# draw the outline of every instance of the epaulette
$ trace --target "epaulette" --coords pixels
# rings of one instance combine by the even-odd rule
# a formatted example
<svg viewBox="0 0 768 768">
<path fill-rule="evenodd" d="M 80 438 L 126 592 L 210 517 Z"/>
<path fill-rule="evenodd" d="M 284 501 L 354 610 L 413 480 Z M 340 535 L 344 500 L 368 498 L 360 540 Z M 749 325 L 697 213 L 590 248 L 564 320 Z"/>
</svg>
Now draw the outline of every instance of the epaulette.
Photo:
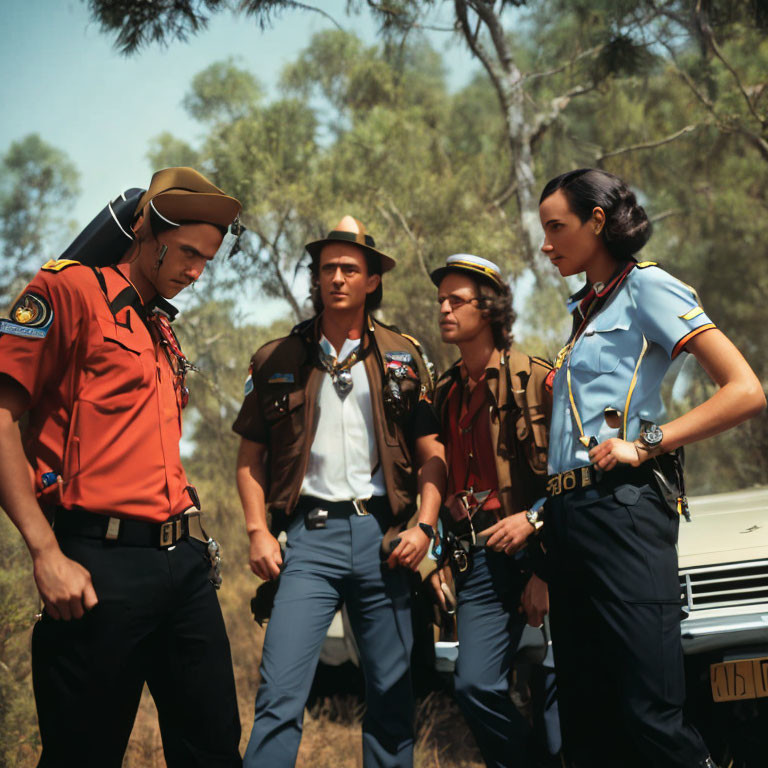
<svg viewBox="0 0 768 768">
<path fill-rule="evenodd" d="M 537 356 L 530 356 L 531 362 L 535 362 L 548 370 L 554 369 L 552 363 L 545 359 Z"/>
<path fill-rule="evenodd" d="M 661 264 L 657 262 L 653 261 L 644 261 L 636 263 L 636 267 L 642 269 L 653 266 L 660 267 L 661 269 Z"/>
<path fill-rule="evenodd" d="M 51 259 L 41 267 L 42 270 L 52 272 L 59 272 L 69 267 L 82 264 L 78 261 L 69 259 Z"/>
</svg>

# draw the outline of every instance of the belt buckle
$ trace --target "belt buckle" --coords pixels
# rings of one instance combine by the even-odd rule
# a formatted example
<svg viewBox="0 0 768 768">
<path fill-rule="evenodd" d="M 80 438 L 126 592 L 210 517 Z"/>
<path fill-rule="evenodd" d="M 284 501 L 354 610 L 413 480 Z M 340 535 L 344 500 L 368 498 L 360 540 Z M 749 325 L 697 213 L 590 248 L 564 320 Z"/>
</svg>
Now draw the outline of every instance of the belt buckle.
<svg viewBox="0 0 768 768">
<path fill-rule="evenodd" d="M 160 528 L 160 547 L 167 547 L 173 545 L 177 540 L 181 538 L 182 524 L 181 518 L 176 518 L 178 519 L 168 521 L 162 524 Z"/>
<path fill-rule="evenodd" d="M 547 484 L 547 491 L 550 496 L 559 496 L 562 492 L 562 473 L 559 473 L 550 477 Z"/>
<path fill-rule="evenodd" d="M 366 501 L 362 499 L 353 499 L 352 503 L 355 510 L 355 514 L 358 516 L 365 516 L 370 514 L 366 506 Z"/>
</svg>

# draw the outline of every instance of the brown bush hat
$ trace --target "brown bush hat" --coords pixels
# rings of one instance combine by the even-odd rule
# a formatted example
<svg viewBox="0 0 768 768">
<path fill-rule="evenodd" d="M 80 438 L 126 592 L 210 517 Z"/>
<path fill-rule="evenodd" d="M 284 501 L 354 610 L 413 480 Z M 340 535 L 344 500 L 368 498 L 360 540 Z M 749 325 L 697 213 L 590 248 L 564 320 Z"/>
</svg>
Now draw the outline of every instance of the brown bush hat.
<svg viewBox="0 0 768 768">
<path fill-rule="evenodd" d="M 152 177 L 149 188 L 140 198 L 135 213 L 136 217 L 151 200 L 158 214 L 174 223 L 185 221 L 196 221 L 214 224 L 225 228 L 229 226 L 240 213 L 242 206 L 238 200 L 227 195 L 196 170 L 189 167 L 173 167 L 157 171 Z"/>
<path fill-rule="evenodd" d="M 308 243 L 305 248 L 313 260 L 319 259 L 320 253 L 325 245 L 334 242 L 341 242 L 352 243 L 360 247 L 366 253 L 380 257 L 382 272 L 386 272 L 394 268 L 396 264 L 395 260 L 376 249 L 374 238 L 368 234 L 362 222 L 350 215 L 345 215 L 333 231 L 329 232 L 326 238 Z"/>
</svg>

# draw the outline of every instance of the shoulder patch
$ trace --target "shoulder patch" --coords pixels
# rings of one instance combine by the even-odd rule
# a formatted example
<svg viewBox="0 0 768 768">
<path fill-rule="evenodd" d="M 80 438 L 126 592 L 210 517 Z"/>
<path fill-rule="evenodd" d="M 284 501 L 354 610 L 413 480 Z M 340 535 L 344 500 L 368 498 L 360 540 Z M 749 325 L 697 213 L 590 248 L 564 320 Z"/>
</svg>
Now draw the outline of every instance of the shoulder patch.
<svg viewBox="0 0 768 768">
<path fill-rule="evenodd" d="M 80 265 L 79 261 L 68 259 L 51 259 L 41 267 L 42 270 L 52 272 L 59 272 L 71 266 Z"/>
<path fill-rule="evenodd" d="M 643 269 L 649 267 L 654 266 L 662 268 L 658 262 L 650 261 L 643 261 L 636 264 L 637 268 Z"/>
<path fill-rule="evenodd" d="M 49 301 L 45 297 L 33 292 L 25 292 L 16 301 L 11 309 L 8 319 L 0 320 L 0 333 L 32 338 L 45 338 L 52 324 L 54 313 Z"/>
</svg>

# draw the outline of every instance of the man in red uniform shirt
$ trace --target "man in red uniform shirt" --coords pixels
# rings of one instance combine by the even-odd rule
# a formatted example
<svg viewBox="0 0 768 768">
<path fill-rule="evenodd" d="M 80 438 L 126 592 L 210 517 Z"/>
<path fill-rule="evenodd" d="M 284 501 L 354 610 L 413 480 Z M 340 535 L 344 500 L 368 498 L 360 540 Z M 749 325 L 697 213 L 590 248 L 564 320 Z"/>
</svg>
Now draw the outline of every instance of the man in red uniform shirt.
<svg viewBox="0 0 768 768">
<path fill-rule="evenodd" d="M 228 639 L 210 575 L 206 544 L 188 535 L 188 512 L 198 506 L 194 488 L 189 485 L 180 459 L 181 411 L 189 396 L 184 381 L 186 363 L 169 323 L 177 311 L 166 301 L 197 280 L 220 246 L 224 232 L 240 212 L 240 204 L 191 168 L 170 168 L 156 173 L 136 208 L 132 243 L 119 262 L 101 269 L 66 260 L 47 262 L 14 304 L 7 319 L 0 323 L 0 502 L 25 539 L 33 561 L 34 577 L 45 607 L 32 639 L 33 678 L 43 747 L 40 766 L 120 766 L 145 681 L 157 706 L 168 766 L 239 766 L 239 723 Z M 30 414 L 23 438 L 18 423 L 24 413 Z"/>
</svg>

